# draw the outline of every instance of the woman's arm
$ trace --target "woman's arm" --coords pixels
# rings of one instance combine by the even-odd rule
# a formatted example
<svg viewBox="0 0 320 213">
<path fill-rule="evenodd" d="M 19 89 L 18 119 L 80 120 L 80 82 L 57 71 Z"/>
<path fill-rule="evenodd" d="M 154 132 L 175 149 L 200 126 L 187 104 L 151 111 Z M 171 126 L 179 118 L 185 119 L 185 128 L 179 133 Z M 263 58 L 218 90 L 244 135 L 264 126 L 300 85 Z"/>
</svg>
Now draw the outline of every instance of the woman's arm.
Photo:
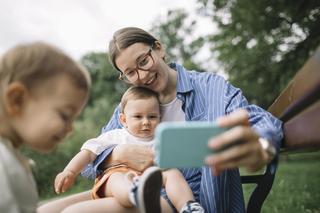
<svg viewBox="0 0 320 213">
<path fill-rule="evenodd" d="M 125 164 L 134 169 L 139 171 L 143 171 L 147 168 L 153 165 L 154 154 L 152 150 L 151 149 L 144 146 L 135 145 L 131 144 L 124 144 L 122 145 L 118 145 L 114 148 L 112 153 L 104 162 L 104 168 L 119 164 Z"/>
<path fill-rule="evenodd" d="M 279 150 L 282 137 L 283 137 L 282 128 L 282 122 L 266 111 L 255 105 L 250 105 L 242 94 L 240 90 L 227 83 L 225 85 L 225 96 L 224 100 L 226 104 L 225 109 L 226 115 L 217 120 L 218 126 L 230 128 L 229 130 L 222 134 L 212 139 L 209 143 L 209 147 L 215 150 L 220 149 L 237 141 L 241 141 L 242 142 L 214 155 L 209 156 L 206 160 L 207 164 L 212 167 L 216 174 L 217 174 L 226 169 L 238 167 L 244 167 L 251 171 L 256 171 L 271 161 L 274 156 L 272 156 L 265 150 L 260 142 L 261 138 L 265 138 L 274 148 L 274 150 Z"/>
</svg>

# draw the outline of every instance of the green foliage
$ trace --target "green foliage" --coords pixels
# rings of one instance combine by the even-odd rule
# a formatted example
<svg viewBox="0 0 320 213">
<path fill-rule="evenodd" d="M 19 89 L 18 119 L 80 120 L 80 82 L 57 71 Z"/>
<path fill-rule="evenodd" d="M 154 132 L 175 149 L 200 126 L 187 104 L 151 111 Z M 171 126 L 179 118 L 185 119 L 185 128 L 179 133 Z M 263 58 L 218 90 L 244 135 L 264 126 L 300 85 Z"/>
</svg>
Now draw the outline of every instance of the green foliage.
<svg viewBox="0 0 320 213">
<path fill-rule="evenodd" d="M 34 173 L 37 184 L 38 189 L 40 196 L 44 195 L 47 197 L 53 196 L 54 194 L 53 187 L 55 174 L 56 175 L 64 165 L 66 165 L 68 158 L 64 153 L 57 151 L 49 155 L 40 154 L 38 153 L 25 148 L 22 151 L 25 155 L 32 159 L 35 163 L 35 164 L 32 168 Z"/>
<path fill-rule="evenodd" d="M 195 62 L 195 57 L 199 52 L 203 45 L 205 41 L 204 37 L 200 36 L 195 37 L 194 33 L 197 21 L 193 20 L 190 20 L 188 14 L 185 10 L 181 9 L 174 10 L 169 10 L 163 20 L 159 20 L 155 21 L 150 32 L 154 35 L 159 39 L 161 43 L 165 45 L 166 49 L 167 56 L 169 61 L 175 61 L 183 64 L 187 69 L 192 70 L 202 70 L 199 62 Z"/>
<path fill-rule="evenodd" d="M 238 0 L 197 0 L 202 6 L 202 10 L 218 24 L 219 32 L 209 36 L 213 52 L 218 55 L 218 59 L 228 74 L 230 81 L 241 88 L 250 101 L 254 102 L 266 108 L 280 92 L 297 71 L 305 62 L 315 49 L 320 43 L 320 29 L 319 25 L 320 17 L 320 1 L 314 0 L 308 0 L 290 1 L 284 0 L 272 1 L 264 0 L 260 1 Z"/>
<path fill-rule="evenodd" d="M 101 98 L 109 103 L 114 103 L 119 102 L 122 94 L 127 87 L 124 83 L 118 80 L 119 73 L 112 66 L 108 59 L 108 55 L 104 53 L 89 53 L 82 57 L 81 62 L 89 71 L 92 79 L 92 85 L 91 96 L 88 104 L 89 108 L 93 106 L 95 101 L 99 101 Z"/>
<path fill-rule="evenodd" d="M 269 213 L 269 212 L 278 213 L 288 212 L 293 213 L 299 213 L 303 212 L 314 213 L 320 213 L 320 208 L 319 204 L 320 196 L 319 178 L 320 174 L 320 152 L 314 152 L 316 153 L 297 154 L 286 156 L 285 155 L 280 159 L 279 166 L 273 186 L 271 191 L 263 205 L 262 212 Z M 252 185 L 244 185 L 244 193 L 247 201 L 254 186 Z"/>
</svg>

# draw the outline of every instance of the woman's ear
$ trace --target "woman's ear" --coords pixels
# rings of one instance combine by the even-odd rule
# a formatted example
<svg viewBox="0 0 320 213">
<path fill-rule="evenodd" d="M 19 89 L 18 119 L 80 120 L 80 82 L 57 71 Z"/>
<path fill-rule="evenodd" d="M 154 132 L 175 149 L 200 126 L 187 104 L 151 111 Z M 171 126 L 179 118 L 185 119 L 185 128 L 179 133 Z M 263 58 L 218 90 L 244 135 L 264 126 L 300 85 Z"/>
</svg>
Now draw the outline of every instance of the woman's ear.
<svg viewBox="0 0 320 213">
<path fill-rule="evenodd" d="M 9 84 L 7 88 L 5 89 L 4 94 L 4 103 L 5 109 L 9 116 L 13 116 L 21 114 L 22 111 L 26 101 L 28 97 L 28 90 L 25 86 L 25 85 L 19 82 L 15 82 L 10 84 Z"/>
<path fill-rule="evenodd" d="M 162 44 L 158 41 L 155 41 L 154 44 L 154 49 L 158 51 L 160 55 L 160 57 L 164 59 L 165 61 L 165 56 L 166 54 Z"/>
<path fill-rule="evenodd" d="M 120 113 L 119 120 L 122 125 L 126 128 L 127 128 L 126 117 L 127 116 L 123 113 Z"/>
<path fill-rule="evenodd" d="M 156 40 L 154 43 L 154 49 L 157 49 L 158 50 L 162 48 L 162 43 L 161 45 L 160 41 Z"/>
</svg>

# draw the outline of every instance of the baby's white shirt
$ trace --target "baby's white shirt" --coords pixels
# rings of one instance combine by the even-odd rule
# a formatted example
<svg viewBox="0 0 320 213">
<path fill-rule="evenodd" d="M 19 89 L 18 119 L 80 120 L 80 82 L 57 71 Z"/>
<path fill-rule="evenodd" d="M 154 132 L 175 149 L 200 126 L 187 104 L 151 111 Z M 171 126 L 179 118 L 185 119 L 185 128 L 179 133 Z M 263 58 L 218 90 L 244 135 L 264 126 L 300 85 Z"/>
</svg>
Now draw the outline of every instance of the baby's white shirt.
<svg viewBox="0 0 320 213">
<path fill-rule="evenodd" d="M 102 134 L 96 138 L 93 138 L 86 141 L 81 148 L 81 150 L 85 149 L 90 151 L 97 155 L 101 154 L 104 150 L 113 145 L 128 144 L 133 144 L 137 145 L 146 146 L 152 149 L 154 145 L 154 138 L 142 138 L 136 137 L 132 135 L 124 128 L 120 129 L 115 129 Z"/>
</svg>

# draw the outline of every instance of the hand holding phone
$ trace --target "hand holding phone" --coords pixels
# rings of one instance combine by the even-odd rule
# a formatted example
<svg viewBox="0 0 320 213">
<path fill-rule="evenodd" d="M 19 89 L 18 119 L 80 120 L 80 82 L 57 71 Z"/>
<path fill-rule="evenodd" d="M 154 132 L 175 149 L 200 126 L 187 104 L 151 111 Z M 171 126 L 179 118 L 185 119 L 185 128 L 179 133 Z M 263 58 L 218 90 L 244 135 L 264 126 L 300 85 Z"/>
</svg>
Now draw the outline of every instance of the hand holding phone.
<svg viewBox="0 0 320 213">
<path fill-rule="evenodd" d="M 161 123 L 157 126 L 155 136 L 156 140 L 155 149 L 155 162 L 159 167 L 164 168 L 193 168 L 200 167 L 204 165 L 204 160 L 207 155 L 214 153 L 214 151 L 208 148 L 208 140 L 213 137 L 225 131 L 226 129 L 218 127 L 214 122 L 205 122 L 191 121 L 189 122 L 165 122 Z"/>
</svg>

